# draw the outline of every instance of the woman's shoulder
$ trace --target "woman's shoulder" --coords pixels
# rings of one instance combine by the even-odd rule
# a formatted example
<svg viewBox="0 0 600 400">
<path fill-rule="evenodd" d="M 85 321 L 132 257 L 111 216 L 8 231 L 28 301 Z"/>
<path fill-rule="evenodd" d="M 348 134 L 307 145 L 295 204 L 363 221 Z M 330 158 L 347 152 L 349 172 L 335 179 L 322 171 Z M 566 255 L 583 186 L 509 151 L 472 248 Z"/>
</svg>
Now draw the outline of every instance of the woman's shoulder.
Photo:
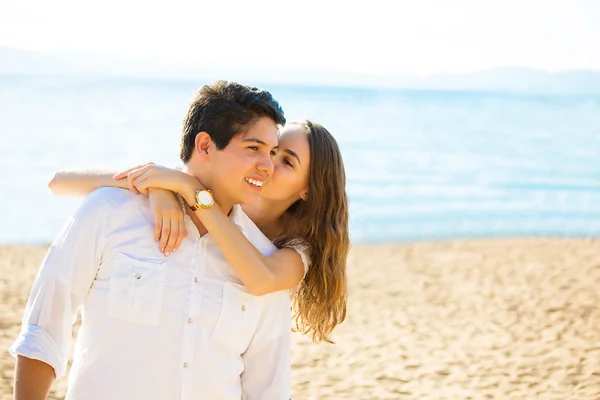
<svg viewBox="0 0 600 400">
<path fill-rule="evenodd" d="M 296 250 L 300 256 L 303 262 L 305 275 L 307 273 L 311 263 L 311 255 L 310 246 L 305 240 L 301 239 L 293 239 L 284 244 L 283 248 L 288 248 Z"/>
</svg>

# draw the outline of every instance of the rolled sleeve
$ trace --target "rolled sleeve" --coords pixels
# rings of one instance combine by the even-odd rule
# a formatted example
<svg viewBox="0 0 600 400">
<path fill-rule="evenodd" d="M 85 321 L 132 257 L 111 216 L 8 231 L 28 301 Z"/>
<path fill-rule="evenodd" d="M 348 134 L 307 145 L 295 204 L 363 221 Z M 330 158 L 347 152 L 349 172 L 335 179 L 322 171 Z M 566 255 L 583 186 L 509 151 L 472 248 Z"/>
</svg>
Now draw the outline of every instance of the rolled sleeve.
<svg viewBox="0 0 600 400">
<path fill-rule="evenodd" d="M 18 355 L 41 361 L 51 366 L 54 370 L 57 377 L 62 376 L 66 370 L 68 359 L 49 332 L 37 325 L 28 325 L 23 327 L 21 332 L 17 339 L 9 349 L 9 353 L 16 358 Z"/>
<path fill-rule="evenodd" d="M 72 326 L 75 321 L 80 307 L 86 298 L 100 264 L 103 251 L 106 219 L 105 207 L 100 190 L 89 195 L 63 228 L 50 247 L 37 275 L 26 306 L 20 334 L 9 349 L 9 353 L 14 357 L 21 356 L 41 361 L 51 366 L 54 370 L 57 378 L 61 377 L 66 370 L 72 335 Z"/>
</svg>

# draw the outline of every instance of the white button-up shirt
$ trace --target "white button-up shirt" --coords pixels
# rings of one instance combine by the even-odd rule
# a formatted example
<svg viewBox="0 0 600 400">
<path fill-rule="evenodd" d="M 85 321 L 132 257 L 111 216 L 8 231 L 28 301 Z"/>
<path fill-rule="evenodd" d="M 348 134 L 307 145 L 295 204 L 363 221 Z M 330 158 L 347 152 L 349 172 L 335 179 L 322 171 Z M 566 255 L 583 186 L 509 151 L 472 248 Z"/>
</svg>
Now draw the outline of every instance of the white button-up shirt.
<svg viewBox="0 0 600 400">
<path fill-rule="evenodd" d="M 66 400 L 103 400 L 234 399 L 287 400 L 289 396 L 291 367 L 290 358 L 291 315 L 289 290 L 256 297 L 246 291 L 209 234 L 200 237 L 190 218 L 186 215 L 187 230 L 190 234 L 168 258 L 163 255 L 153 237 L 154 222 L 147 197 L 119 189 L 107 188 L 98 190 L 89 195 L 52 244 L 36 279 L 26 307 L 21 333 L 10 349 L 10 353 L 42 361 L 53 367 L 58 378 L 65 373 L 72 334 L 72 325 L 81 309 L 82 324 L 77 337 Z M 265 256 L 277 249 L 236 205 L 231 219 Z"/>
</svg>

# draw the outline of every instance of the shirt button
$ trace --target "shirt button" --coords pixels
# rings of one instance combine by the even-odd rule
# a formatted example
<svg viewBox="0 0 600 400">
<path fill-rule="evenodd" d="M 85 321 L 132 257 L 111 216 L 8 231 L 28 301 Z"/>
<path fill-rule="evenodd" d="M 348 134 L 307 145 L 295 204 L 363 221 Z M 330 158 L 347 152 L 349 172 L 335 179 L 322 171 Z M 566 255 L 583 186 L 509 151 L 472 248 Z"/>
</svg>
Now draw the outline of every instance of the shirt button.
<svg viewBox="0 0 600 400">
<path fill-rule="evenodd" d="M 188 318 L 187 323 L 188 321 L 188 325 L 189 324 L 193 323 L 193 318 Z"/>
<path fill-rule="evenodd" d="M 140 273 L 136 273 L 134 276 L 135 278 L 139 280 L 139 278 L 140 280 L 142 275 Z"/>
<path fill-rule="evenodd" d="M 183 365 L 184 368 L 187 368 L 188 367 L 188 363 L 186 362 L 184 362 Z"/>
<path fill-rule="evenodd" d="M 194 277 L 194 283 L 198 283 L 198 277 Z"/>
<path fill-rule="evenodd" d="M 242 305 L 241 309 L 243 312 L 246 311 L 246 306 L 244 305 Z"/>
</svg>

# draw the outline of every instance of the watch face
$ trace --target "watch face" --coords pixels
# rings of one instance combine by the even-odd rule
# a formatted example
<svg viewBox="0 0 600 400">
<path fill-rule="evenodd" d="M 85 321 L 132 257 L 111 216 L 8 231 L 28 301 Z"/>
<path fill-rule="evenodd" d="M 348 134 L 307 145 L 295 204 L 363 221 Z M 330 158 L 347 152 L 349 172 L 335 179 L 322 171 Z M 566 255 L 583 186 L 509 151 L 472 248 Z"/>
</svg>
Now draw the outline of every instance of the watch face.
<svg viewBox="0 0 600 400">
<path fill-rule="evenodd" d="M 196 199 L 200 204 L 205 205 L 211 205 L 213 201 L 213 199 L 210 193 L 206 191 L 201 191 L 197 193 Z"/>
</svg>

